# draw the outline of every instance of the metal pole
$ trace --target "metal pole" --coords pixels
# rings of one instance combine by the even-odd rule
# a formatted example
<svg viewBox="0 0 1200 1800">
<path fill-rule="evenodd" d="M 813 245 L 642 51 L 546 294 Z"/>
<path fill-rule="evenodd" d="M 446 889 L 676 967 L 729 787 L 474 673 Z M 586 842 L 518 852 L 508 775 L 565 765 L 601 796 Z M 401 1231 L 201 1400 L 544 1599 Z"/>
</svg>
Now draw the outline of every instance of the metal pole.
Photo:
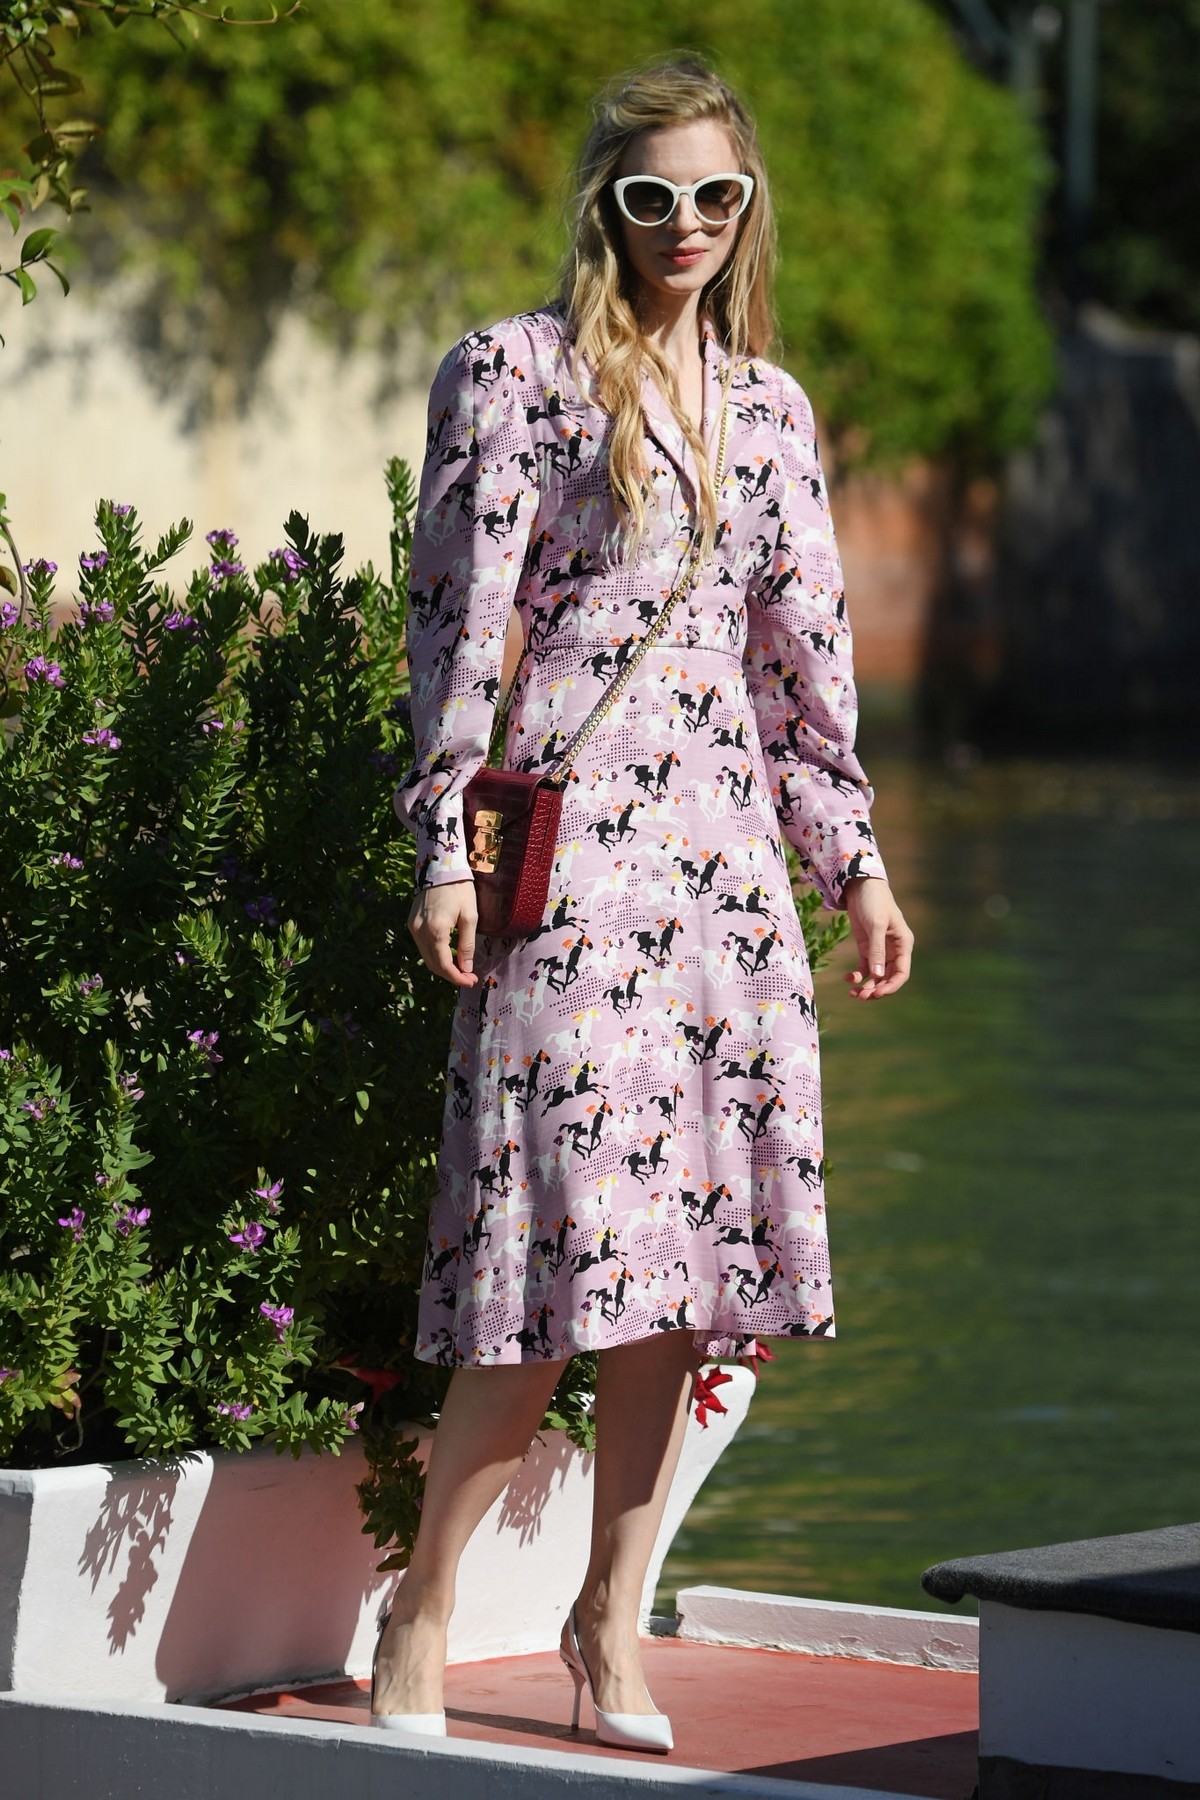
<svg viewBox="0 0 1200 1800">
<path fill-rule="evenodd" d="M 1098 72 L 1098 24 L 1096 0 L 1070 0 L 1066 64 L 1066 102 L 1064 118 L 1064 213 L 1067 289 L 1071 304 L 1079 304 L 1083 290 L 1082 259 L 1094 196 L 1095 182 L 1095 143 Z"/>
</svg>

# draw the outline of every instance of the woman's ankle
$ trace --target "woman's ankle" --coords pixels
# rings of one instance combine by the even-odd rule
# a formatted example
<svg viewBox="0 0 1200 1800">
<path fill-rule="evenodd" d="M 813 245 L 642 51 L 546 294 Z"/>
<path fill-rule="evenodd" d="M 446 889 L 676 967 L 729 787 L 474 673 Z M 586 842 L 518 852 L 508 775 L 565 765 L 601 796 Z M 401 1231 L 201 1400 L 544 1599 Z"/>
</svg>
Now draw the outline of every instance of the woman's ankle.
<svg viewBox="0 0 1200 1800">
<path fill-rule="evenodd" d="M 448 1628 L 454 1605 L 454 1595 L 417 1583 L 410 1583 L 407 1575 L 396 1591 L 389 1611 L 397 1623 L 426 1625 L 444 1630 Z"/>
<path fill-rule="evenodd" d="M 577 1597 L 573 1609 L 578 1630 L 590 1638 L 602 1636 L 610 1642 L 626 1639 L 634 1645 L 639 1640 L 638 1619 L 640 1593 L 635 1601 L 614 1591 L 606 1582 L 593 1586 L 585 1586 Z"/>
</svg>

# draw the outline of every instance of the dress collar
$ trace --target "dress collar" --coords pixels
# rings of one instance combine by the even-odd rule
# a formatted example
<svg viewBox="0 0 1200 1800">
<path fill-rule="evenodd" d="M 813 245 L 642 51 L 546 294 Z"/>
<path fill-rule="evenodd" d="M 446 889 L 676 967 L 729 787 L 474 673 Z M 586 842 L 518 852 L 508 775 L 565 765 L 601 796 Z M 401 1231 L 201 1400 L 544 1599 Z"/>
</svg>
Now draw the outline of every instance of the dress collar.
<svg viewBox="0 0 1200 1800">
<path fill-rule="evenodd" d="M 693 452 L 650 371 L 645 370 L 642 383 L 643 405 L 648 432 L 674 463 L 695 494 L 698 490 L 697 474 Z M 719 429 L 720 383 L 730 358 L 719 343 L 710 320 L 706 316 L 702 322 L 701 343 L 703 361 L 702 438 L 713 456 Z"/>
</svg>

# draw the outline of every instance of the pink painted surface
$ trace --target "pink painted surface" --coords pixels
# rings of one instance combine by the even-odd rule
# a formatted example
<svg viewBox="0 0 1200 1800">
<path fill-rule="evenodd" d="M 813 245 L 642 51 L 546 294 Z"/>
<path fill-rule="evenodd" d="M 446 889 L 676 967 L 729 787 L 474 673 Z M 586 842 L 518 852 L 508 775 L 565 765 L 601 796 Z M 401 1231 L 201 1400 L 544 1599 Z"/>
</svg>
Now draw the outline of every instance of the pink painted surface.
<svg viewBox="0 0 1200 1800">
<path fill-rule="evenodd" d="M 689 1645 L 670 1640 L 653 1640 L 644 1645 L 647 1676 L 657 1705 L 672 1718 L 676 1747 L 670 1757 L 649 1756 L 648 1760 L 695 1768 L 888 1790 L 929 1800 L 966 1800 L 977 1780 L 978 1683 L 973 1674 L 763 1650 Z M 446 1698 L 449 1736 L 534 1749 L 556 1749 L 630 1758 L 631 1753 L 597 1745 L 586 1698 L 580 1734 L 570 1734 L 571 1682 L 555 1654 L 541 1654 L 456 1666 L 448 1671 Z M 227 1705 L 274 1716 L 368 1721 L 368 1684 L 342 1681 L 259 1694 Z"/>
</svg>

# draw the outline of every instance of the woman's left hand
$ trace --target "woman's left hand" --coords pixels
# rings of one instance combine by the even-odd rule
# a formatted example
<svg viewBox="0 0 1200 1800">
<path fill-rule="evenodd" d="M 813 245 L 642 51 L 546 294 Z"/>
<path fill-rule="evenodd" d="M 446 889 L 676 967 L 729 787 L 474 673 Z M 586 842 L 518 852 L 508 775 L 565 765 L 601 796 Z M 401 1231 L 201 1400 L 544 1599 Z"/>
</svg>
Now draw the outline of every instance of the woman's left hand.
<svg viewBox="0 0 1200 1800">
<path fill-rule="evenodd" d="M 858 967 L 844 976 L 854 998 L 866 999 L 883 997 L 896 991 L 908 980 L 914 938 L 886 881 L 880 877 L 857 876 L 845 883 L 843 898 L 860 954 Z"/>
</svg>

